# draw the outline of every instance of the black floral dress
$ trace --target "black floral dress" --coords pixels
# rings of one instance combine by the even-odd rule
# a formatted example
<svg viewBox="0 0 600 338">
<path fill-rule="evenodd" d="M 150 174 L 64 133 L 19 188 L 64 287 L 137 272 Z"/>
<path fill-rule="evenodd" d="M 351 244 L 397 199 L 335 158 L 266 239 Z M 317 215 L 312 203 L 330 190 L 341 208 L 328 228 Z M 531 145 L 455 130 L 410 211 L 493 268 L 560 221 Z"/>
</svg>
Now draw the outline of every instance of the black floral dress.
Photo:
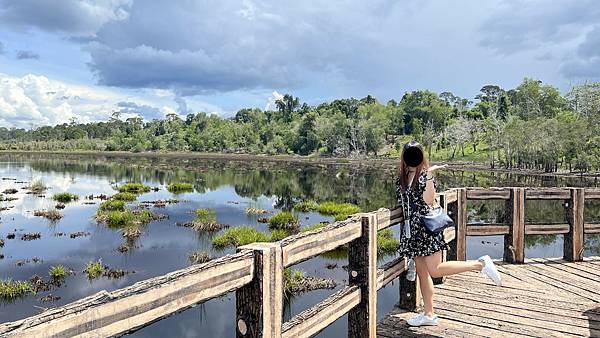
<svg viewBox="0 0 600 338">
<path fill-rule="evenodd" d="M 430 206 L 423 200 L 423 194 L 425 190 L 427 181 L 427 171 L 425 168 L 418 177 L 418 181 L 415 187 L 410 187 L 403 193 L 398 179 L 396 182 L 396 194 L 399 206 L 402 207 L 402 200 L 410 209 L 410 236 L 407 236 L 403 222 L 401 225 L 402 229 L 401 234 L 399 251 L 400 255 L 410 258 L 417 256 L 428 256 L 440 250 L 447 250 L 448 246 L 443 239 L 443 233 L 436 235 L 431 235 L 425 231 L 420 216 L 428 213 Z"/>
</svg>

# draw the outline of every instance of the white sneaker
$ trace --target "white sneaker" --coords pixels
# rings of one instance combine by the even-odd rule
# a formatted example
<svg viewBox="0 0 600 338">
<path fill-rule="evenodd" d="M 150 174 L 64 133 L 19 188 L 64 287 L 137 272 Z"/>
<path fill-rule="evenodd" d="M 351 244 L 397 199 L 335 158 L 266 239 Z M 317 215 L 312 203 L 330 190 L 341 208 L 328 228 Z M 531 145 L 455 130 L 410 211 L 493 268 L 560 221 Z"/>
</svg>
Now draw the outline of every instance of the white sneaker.
<svg viewBox="0 0 600 338">
<path fill-rule="evenodd" d="M 439 320 L 438 316 L 434 314 L 430 317 L 426 316 L 423 312 L 418 315 L 406 321 L 409 325 L 414 327 L 419 326 L 434 326 L 438 324 Z"/>
<path fill-rule="evenodd" d="M 484 263 L 484 268 L 480 271 L 484 274 L 494 282 L 497 286 L 501 286 L 502 282 L 501 277 L 498 271 L 489 255 L 485 255 L 481 257 L 478 260 Z"/>
</svg>

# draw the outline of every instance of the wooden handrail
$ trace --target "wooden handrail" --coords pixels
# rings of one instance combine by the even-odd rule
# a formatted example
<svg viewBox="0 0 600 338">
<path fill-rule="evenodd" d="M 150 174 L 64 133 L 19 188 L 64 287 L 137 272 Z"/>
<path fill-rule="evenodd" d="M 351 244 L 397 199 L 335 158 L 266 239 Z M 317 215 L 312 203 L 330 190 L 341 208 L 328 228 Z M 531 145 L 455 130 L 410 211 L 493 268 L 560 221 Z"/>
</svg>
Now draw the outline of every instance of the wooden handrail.
<svg viewBox="0 0 600 338">
<path fill-rule="evenodd" d="M 402 223 L 402 212 L 399 207 L 358 214 L 316 230 L 291 236 L 275 243 L 256 243 L 239 248 L 237 253 L 140 282 L 128 287 L 109 292 L 105 291 L 22 320 L 0 324 L 0 336 L 39 337 L 83 335 L 88 336 L 118 336 L 199 303 L 235 290 L 236 294 L 236 333 L 238 337 L 309 337 L 319 332 L 338 318 L 348 313 L 348 336 L 353 337 L 375 336 L 377 290 L 400 277 L 400 306 L 415 308 L 419 301 L 418 282 L 406 281 L 407 260 L 402 256 L 377 268 L 377 231 Z M 600 233 L 600 223 L 584 223 L 583 215 L 585 200 L 600 199 L 600 188 L 468 188 L 451 189 L 439 194 L 440 203 L 455 221 L 455 227 L 444 230 L 444 237 L 451 247 L 448 256 L 452 259 L 464 260 L 466 256 L 466 236 L 501 235 L 505 237 L 505 261 L 519 263 L 524 261 L 524 236 L 531 234 L 565 234 L 564 258 L 573 261 L 582 260 L 583 233 Z M 346 244 L 349 249 L 349 285 L 286 322 L 282 322 L 283 300 L 283 272 L 284 268 L 341 246 Z M 525 223 L 525 205 L 527 200 L 564 200 L 567 223 L 537 224 Z M 467 205 L 469 200 L 505 200 L 508 217 L 504 223 L 468 224 Z"/>
</svg>

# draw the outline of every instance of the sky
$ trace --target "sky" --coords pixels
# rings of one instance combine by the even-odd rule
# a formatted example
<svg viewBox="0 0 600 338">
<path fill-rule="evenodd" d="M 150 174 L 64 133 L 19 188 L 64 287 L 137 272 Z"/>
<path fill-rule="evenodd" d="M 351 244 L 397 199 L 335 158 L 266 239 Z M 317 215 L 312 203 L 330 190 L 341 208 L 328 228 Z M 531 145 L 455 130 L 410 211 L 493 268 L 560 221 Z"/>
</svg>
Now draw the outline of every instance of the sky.
<svg viewBox="0 0 600 338">
<path fill-rule="evenodd" d="M 244 107 L 269 108 L 282 93 L 289 93 L 312 105 L 338 98 L 374 96 L 382 102 L 392 99 L 399 100 L 406 91 L 427 89 L 439 92 L 447 91 L 472 100 L 483 85 L 496 84 L 504 88 L 514 88 L 526 77 L 533 77 L 567 92 L 574 84 L 600 80 L 600 7 L 596 0 L 452 0 L 339 0 L 333 1 L 243 0 L 0 0 L 0 127 L 31 128 L 74 121 L 83 122 L 105 120 L 116 110 L 126 116 L 140 115 L 147 120 L 162 118 L 167 114 L 185 115 L 201 111 L 227 117 Z"/>
</svg>

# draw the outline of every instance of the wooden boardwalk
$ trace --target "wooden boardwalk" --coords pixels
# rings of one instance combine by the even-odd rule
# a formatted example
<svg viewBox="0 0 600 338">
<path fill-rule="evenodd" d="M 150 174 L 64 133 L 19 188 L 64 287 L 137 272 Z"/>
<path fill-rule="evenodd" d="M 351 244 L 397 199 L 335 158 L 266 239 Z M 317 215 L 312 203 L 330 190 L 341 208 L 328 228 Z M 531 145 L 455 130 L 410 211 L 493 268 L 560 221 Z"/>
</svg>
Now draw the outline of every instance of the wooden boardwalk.
<svg viewBox="0 0 600 338">
<path fill-rule="evenodd" d="M 398 309 L 389 314 L 378 323 L 377 331 L 378 337 L 600 337 L 600 258 L 592 257 L 580 262 L 571 263 L 556 259 L 534 259 L 526 260 L 526 264 L 500 264 L 498 268 L 502 275 L 504 283 L 503 287 L 497 287 L 478 273 L 474 272 L 447 277 L 445 284 L 436 285 L 436 295 L 434 301 L 434 306 L 441 323 L 436 327 L 410 328 L 405 321 L 416 314 Z"/>
</svg>

